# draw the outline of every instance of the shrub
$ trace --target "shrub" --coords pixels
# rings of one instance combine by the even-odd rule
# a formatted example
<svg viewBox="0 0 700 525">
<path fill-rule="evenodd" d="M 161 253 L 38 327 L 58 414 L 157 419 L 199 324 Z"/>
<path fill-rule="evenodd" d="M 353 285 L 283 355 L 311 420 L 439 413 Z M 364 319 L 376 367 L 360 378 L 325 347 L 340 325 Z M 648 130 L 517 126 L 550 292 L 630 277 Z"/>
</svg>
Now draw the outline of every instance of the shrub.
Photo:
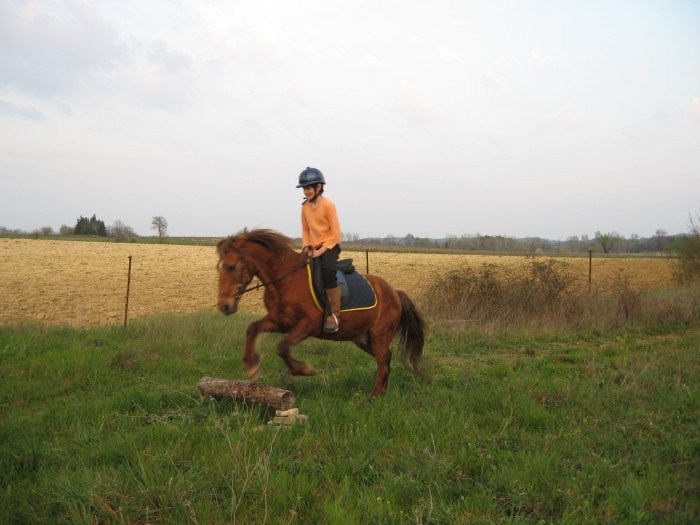
<svg viewBox="0 0 700 525">
<path fill-rule="evenodd" d="M 432 321 L 467 322 L 504 329 L 521 328 L 546 328 L 581 330 L 602 330 L 617 329 L 632 325 L 655 326 L 672 323 L 686 323 L 700 318 L 700 301 L 697 290 L 686 293 L 660 292 L 642 292 L 634 288 L 627 277 L 621 274 L 609 282 L 601 284 L 596 292 L 589 293 L 578 285 L 570 264 L 559 260 L 528 257 L 521 264 L 509 266 L 486 263 L 477 268 L 465 266 L 437 276 L 423 291 L 420 300 L 423 311 Z"/>
<path fill-rule="evenodd" d="M 466 266 L 438 276 L 424 295 L 423 304 L 430 316 L 442 319 L 468 319 L 495 322 L 522 322 L 569 315 L 569 310 L 575 307 L 571 299 L 576 296 L 573 279 L 565 262 L 552 259 L 543 260 L 533 257 L 527 257 L 522 266 L 509 266 L 487 263 L 478 268 Z"/>
<path fill-rule="evenodd" d="M 678 257 L 674 273 L 676 280 L 681 284 L 687 284 L 700 281 L 700 211 L 695 219 L 691 216 L 689 220 L 689 230 L 687 235 L 683 237 L 678 247 Z"/>
</svg>

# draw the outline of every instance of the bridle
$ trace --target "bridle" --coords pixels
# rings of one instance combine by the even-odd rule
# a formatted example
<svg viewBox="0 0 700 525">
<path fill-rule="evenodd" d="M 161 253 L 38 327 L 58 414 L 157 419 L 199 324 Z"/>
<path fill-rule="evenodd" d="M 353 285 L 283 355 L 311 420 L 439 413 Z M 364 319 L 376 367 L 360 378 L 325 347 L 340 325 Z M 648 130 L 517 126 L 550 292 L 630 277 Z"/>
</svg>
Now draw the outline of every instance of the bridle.
<svg viewBox="0 0 700 525">
<path fill-rule="evenodd" d="M 227 250 L 238 254 L 243 266 L 241 270 L 239 285 L 234 296 L 234 305 L 237 305 L 243 295 L 250 292 L 255 291 L 261 288 L 281 281 L 289 277 L 298 270 L 299 270 L 307 266 L 309 262 L 303 254 L 304 260 L 297 265 L 296 265 L 288 272 L 282 276 L 265 282 L 260 282 L 251 288 L 247 288 L 247 284 L 243 284 L 243 272 L 247 271 L 251 278 L 257 276 L 251 269 L 247 261 L 244 248 L 235 248 L 229 247 Z M 220 262 L 220 267 L 223 263 L 223 258 Z"/>
</svg>

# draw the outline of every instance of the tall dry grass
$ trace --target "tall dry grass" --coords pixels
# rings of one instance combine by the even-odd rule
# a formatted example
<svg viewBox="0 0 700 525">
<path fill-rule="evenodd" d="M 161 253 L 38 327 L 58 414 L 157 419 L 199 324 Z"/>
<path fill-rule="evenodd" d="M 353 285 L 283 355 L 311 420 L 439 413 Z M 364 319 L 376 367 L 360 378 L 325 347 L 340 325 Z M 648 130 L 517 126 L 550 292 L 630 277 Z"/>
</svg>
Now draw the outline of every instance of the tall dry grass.
<svg viewBox="0 0 700 525">
<path fill-rule="evenodd" d="M 587 286 L 582 286 L 568 262 L 549 258 L 527 257 L 509 265 L 486 263 L 476 266 L 465 265 L 439 274 L 422 289 L 419 302 L 427 316 L 435 322 L 462 322 L 477 326 L 506 329 L 512 328 L 591 329 L 616 329 L 635 324 L 654 325 L 673 323 L 687 323 L 700 318 L 700 290 L 686 288 L 649 291 L 638 290 L 624 274 L 614 275 L 590 290 Z"/>
</svg>

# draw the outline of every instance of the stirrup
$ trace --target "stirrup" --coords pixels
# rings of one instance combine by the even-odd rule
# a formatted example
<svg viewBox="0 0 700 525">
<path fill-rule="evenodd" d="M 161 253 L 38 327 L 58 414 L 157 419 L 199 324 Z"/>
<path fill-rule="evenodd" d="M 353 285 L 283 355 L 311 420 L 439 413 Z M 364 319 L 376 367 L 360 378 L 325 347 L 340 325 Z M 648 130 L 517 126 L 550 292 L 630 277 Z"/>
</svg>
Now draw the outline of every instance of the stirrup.
<svg viewBox="0 0 700 525">
<path fill-rule="evenodd" d="M 339 324 L 338 317 L 333 313 L 329 314 L 333 319 L 332 323 L 327 317 L 324 326 L 324 332 L 329 333 L 334 333 L 339 331 Z"/>
</svg>

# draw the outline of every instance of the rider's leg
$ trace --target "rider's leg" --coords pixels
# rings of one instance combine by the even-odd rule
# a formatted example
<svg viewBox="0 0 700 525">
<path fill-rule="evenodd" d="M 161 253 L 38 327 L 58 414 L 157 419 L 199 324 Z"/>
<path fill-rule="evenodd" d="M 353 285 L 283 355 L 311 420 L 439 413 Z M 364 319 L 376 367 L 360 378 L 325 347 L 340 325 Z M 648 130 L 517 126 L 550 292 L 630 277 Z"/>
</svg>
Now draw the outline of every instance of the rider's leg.
<svg viewBox="0 0 700 525">
<path fill-rule="evenodd" d="M 329 313 L 324 324 L 324 331 L 332 333 L 339 331 L 339 315 L 341 307 L 341 292 L 340 288 L 336 286 L 335 288 L 325 289 L 329 306 Z"/>
<path fill-rule="evenodd" d="M 341 247 L 337 246 L 326 251 L 320 257 L 322 278 L 327 300 L 326 317 L 324 324 L 324 331 L 329 332 L 334 332 L 338 331 L 338 315 L 341 308 L 340 289 L 338 286 L 336 274 L 336 267 Z"/>
</svg>

